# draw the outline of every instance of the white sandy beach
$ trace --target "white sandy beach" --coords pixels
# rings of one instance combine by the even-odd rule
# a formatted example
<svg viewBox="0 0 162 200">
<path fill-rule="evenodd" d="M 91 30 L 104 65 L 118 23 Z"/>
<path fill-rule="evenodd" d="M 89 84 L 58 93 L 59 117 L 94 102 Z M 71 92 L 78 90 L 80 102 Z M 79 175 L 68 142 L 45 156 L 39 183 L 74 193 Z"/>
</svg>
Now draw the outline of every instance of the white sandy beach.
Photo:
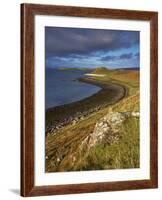
<svg viewBox="0 0 162 200">
<path fill-rule="evenodd" d="M 84 75 L 89 76 L 100 77 L 104 77 L 106 75 L 102 74 L 98 74 L 88 73 Z"/>
</svg>

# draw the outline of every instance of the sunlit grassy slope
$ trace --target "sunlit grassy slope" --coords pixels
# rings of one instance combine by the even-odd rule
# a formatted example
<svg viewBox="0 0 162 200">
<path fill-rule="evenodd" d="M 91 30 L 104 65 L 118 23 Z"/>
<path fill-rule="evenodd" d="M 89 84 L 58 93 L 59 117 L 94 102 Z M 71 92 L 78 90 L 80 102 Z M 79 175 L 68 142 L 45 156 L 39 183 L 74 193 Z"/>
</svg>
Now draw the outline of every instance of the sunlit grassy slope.
<svg viewBox="0 0 162 200">
<path fill-rule="evenodd" d="M 103 82 L 110 82 L 119 84 L 125 86 L 127 89 L 127 94 L 124 98 L 114 105 L 108 106 L 88 116 L 74 125 L 68 125 L 60 129 L 59 133 L 52 135 L 47 135 L 46 140 L 46 172 L 63 171 L 93 170 L 106 169 L 115 169 L 132 168 L 136 168 L 140 166 L 139 159 L 140 155 L 139 154 L 139 118 L 130 118 L 125 121 L 122 125 L 120 132 L 120 139 L 117 143 L 109 144 L 98 144 L 88 150 L 86 148 L 82 148 L 82 143 L 87 136 L 93 132 L 96 122 L 110 112 L 128 112 L 139 111 L 139 71 L 134 70 L 108 70 L 104 68 L 98 68 L 92 73 L 100 74 L 104 74 L 104 77 L 93 77 L 93 79 Z"/>
</svg>

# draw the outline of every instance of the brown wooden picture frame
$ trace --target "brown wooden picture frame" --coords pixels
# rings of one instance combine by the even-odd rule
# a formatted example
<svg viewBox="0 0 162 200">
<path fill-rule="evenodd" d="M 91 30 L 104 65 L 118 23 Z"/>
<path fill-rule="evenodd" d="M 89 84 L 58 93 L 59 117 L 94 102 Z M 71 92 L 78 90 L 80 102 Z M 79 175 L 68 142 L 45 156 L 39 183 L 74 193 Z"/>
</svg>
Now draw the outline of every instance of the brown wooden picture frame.
<svg viewBox="0 0 162 200">
<path fill-rule="evenodd" d="M 51 195 L 95 192 L 112 191 L 133 189 L 156 188 L 158 187 L 158 152 L 157 148 L 158 140 L 157 127 L 158 121 L 157 117 L 158 111 L 157 96 L 158 82 L 157 84 L 158 68 L 158 12 L 123 10 L 80 7 L 47 5 L 27 4 L 22 4 L 21 7 L 21 195 L 24 196 Z M 74 184 L 61 185 L 43 186 L 35 186 L 34 181 L 34 87 L 35 83 L 34 78 L 34 17 L 38 15 L 71 16 L 80 17 L 99 18 L 112 19 L 143 20 L 150 21 L 150 72 L 150 94 L 151 98 L 150 105 L 150 180 L 119 181 L 115 182 L 104 182 L 96 183 Z"/>
</svg>

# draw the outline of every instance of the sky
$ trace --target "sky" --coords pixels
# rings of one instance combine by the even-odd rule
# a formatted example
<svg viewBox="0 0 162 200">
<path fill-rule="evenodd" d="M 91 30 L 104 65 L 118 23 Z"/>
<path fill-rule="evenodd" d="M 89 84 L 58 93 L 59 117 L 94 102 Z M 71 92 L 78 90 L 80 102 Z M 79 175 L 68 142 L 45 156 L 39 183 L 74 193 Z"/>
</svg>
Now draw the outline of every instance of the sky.
<svg viewBox="0 0 162 200">
<path fill-rule="evenodd" d="M 140 46 L 139 31 L 114 30 L 95 29 L 73 28 L 51 27 L 45 27 L 45 64 L 47 68 L 72 67 L 82 68 L 83 67 L 88 68 L 105 67 L 114 69 L 117 68 L 135 68 L 139 67 L 139 50 Z"/>
</svg>

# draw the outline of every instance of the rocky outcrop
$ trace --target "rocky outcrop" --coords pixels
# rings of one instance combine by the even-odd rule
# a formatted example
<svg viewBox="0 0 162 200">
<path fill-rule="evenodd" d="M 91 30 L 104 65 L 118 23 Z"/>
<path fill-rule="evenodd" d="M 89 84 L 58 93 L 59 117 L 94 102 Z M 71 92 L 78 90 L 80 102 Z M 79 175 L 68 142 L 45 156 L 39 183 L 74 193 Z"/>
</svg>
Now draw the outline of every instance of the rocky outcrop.
<svg viewBox="0 0 162 200">
<path fill-rule="evenodd" d="M 121 135 L 121 126 L 123 122 L 127 119 L 131 117 L 137 117 L 137 119 L 140 115 L 139 112 L 110 112 L 96 123 L 95 127 L 93 132 L 84 139 L 81 145 L 81 148 L 83 148 L 86 146 L 87 149 L 89 149 L 99 143 L 107 144 L 111 144 L 116 142 L 120 139 Z"/>
<path fill-rule="evenodd" d="M 60 163 L 64 162 L 64 158 L 69 161 L 71 166 L 73 166 L 76 164 L 74 163 L 78 161 L 78 152 L 79 154 L 83 152 L 84 154 L 88 153 L 91 148 L 98 144 L 101 144 L 110 145 L 118 142 L 122 136 L 121 127 L 126 120 L 131 117 L 139 118 L 140 115 L 139 112 L 109 112 L 108 114 L 103 117 L 96 123 L 94 128 L 90 134 L 83 139 L 82 140 L 76 147 L 76 151 L 72 153 L 71 151 L 57 151 L 51 160 L 51 156 L 46 156 L 46 161 L 50 162 L 50 166 L 56 170 L 57 171 L 61 171 Z"/>
</svg>

